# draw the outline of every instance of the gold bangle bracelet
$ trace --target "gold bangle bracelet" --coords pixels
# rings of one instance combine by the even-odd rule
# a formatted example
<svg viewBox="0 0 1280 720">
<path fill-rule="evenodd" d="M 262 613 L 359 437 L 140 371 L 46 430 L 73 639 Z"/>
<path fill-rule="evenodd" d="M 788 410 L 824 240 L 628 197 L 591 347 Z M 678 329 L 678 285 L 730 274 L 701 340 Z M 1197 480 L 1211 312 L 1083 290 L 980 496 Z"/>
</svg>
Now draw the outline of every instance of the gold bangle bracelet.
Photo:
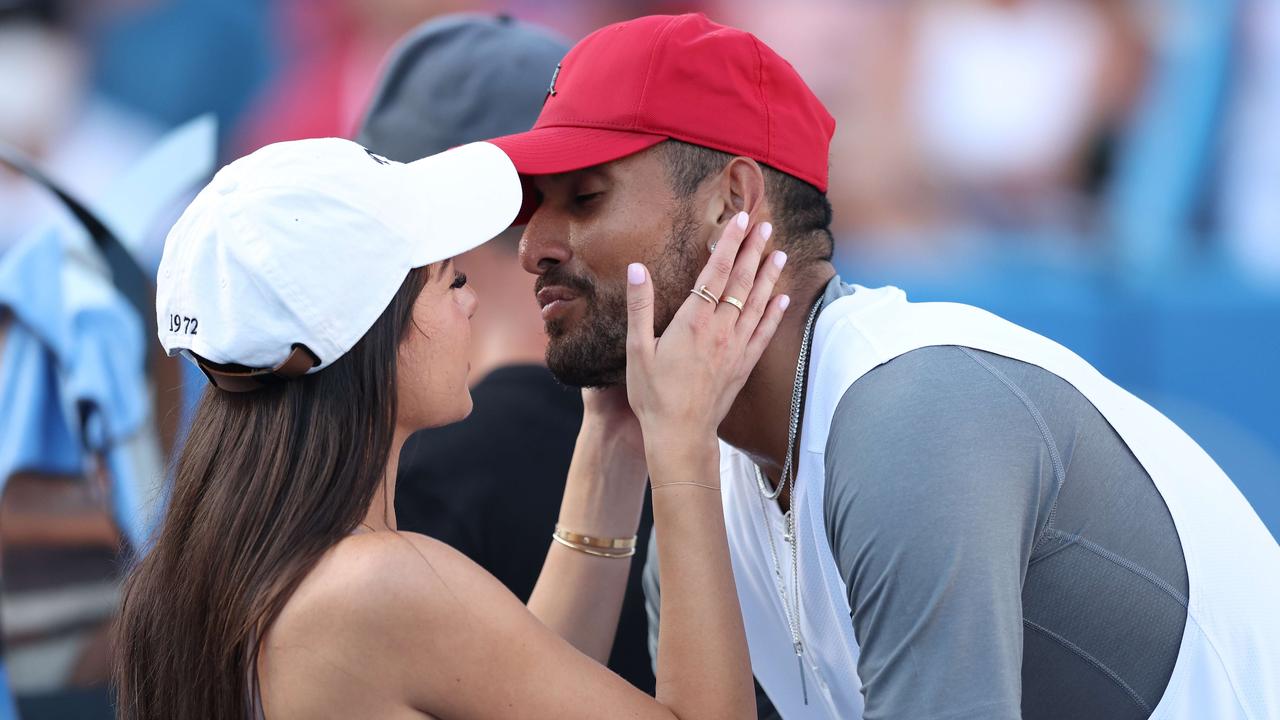
<svg viewBox="0 0 1280 720">
<path fill-rule="evenodd" d="M 637 539 L 634 535 L 628 538 L 608 538 L 584 535 L 570 531 L 557 523 L 554 534 L 555 536 L 572 543 L 589 547 L 608 550 L 619 549 L 632 549 L 636 547 Z"/>
<path fill-rule="evenodd" d="M 614 559 L 623 559 L 633 557 L 636 551 L 634 547 L 622 551 L 606 552 L 582 545 L 566 540 L 558 535 L 553 534 L 553 540 L 571 549 L 591 556 Z"/>
</svg>

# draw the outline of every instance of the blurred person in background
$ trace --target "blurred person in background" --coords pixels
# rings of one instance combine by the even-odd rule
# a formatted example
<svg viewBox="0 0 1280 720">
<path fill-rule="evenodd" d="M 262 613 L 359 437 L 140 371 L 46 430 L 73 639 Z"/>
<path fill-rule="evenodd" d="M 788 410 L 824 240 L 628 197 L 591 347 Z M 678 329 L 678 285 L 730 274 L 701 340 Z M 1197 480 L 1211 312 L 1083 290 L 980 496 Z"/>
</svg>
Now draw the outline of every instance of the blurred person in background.
<svg viewBox="0 0 1280 720">
<path fill-rule="evenodd" d="M 91 203 L 156 140 L 156 129 L 146 120 L 94 90 L 89 82 L 91 71 L 76 28 L 78 4 L 57 0 L 0 0 L 0 141 L 31 157 L 44 172 L 81 200 Z M 30 181 L 0 166 L 0 253 L 38 224 L 62 217 L 73 232 L 81 232 L 53 197 Z"/>
<path fill-rule="evenodd" d="M 738 296 L 708 294 L 695 277 L 723 227 L 748 215 L 789 259 L 781 283 L 805 310 L 789 314 L 720 427 L 723 506 L 754 672 L 776 711 L 790 718 L 1024 718 L 1269 717 L 1280 713 L 1280 624 L 1272 601 L 1280 592 L 1280 548 L 1232 481 L 1185 432 L 1062 346 L 978 309 L 953 303 L 911 303 L 897 287 L 871 289 L 846 283 L 834 272 L 827 150 L 836 122 L 789 64 L 752 35 L 689 15 L 647 17 L 602 28 L 574 46 L 562 63 L 532 131 L 495 139 L 535 191 L 526 200 L 520 260 L 535 275 L 549 338 L 548 365 L 566 384 L 610 388 L 630 381 L 626 336 L 628 293 L 616 278 L 622 265 L 639 260 L 653 267 L 659 330 L 691 292 L 714 304 L 743 307 Z M 650 575 L 645 584 L 663 643 L 661 581 Z M 660 525 L 653 535 L 659 550 L 667 540 Z"/>
<path fill-rule="evenodd" d="M 580 38 L 605 25 L 644 15 L 705 11 L 715 4 L 715 0 L 502 0 L 498 2 L 482 0 L 520 18 L 553 28 L 571 38 Z"/>
<path fill-rule="evenodd" d="M 169 128 L 211 111 L 216 116 L 222 144 L 226 142 L 248 104 L 270 74 L 278 48 L 271 46 L 271 8 L 277 2 L 260 0 L 103 0 L 83 4 L 87 39 L 94 58 L 95 82 L 100 91 Z M 175 208 L 172 220 L 182 208 Z"/>
<path fill-rule="evenodd" d="M 1274 286 L 1280 283 L 1280 134 L 1275 131 L 1280 125 L 1280 4 L 1269 0 L 1254 0 L 1244 3 L 1239 31 L 1242 36 L 1239 78 L 1236 87 L 1229 128 L 1224 137 L 1225 162 L 1218 200 L 1221 225 L 1219 229 L 1229 253 L 1238 267 L 1259 282 Z"/>
<path fill-rule="evenodd" d="M 476 3 L 462 0 L 280 0 L 272 9 L 277 44 L 284 48 L 282 64 L 249 109 L 232 142 L 239 155 L 267 144 L 288 139 L 353 135 L 373 93 L 378 75 L 377 71 L 389 48 L 407 31 L 435 15 L 469 9 Z"/>
<path fill-rule="evenodd" d="M 908 259 L 925 265 L 939 259 L 941 250 L 979 238 L 988 240 L 1011 234 L 1024 244 L 1043 234 L 1078 236 L 1094 229 L 1094 203 L 1104 181 L 1112 136 L 1126 115 L 1142 79 L 1145 49 L 1130 3 L 1099 0 L 962 0 L 948 3 L 916 2 L 885 3 L 874 0 L 802 0 L 786 4 L 755 0 L 722 0 L 713 7 L 729 23 L 751 28 L 795 65 L 840 123 L 831 148 L 831 202 L 837 210 L 832 228 L 838 245 L 863 258 Z"/>
<path fill-rule="evenodd" d="M 521 229 L 514 228 L 457 259 L 471 286 L 485 298 L 485 306 L 473 319 L 472 393 L 476 408 L 465 421 L 411 435 L 402 451 L 397 480 L 397 518 L 401 529 L 429 535 L 458 549 L 498 578 L 522 601 L 531 596 L 545 555 L 545 541 L 554 526 L 583 412 L 580 392 L 563 387 L 545 367 L 546 336 L 533 292 L 533 279 L 521 268 L 517 254 Z M 538 27 L 505 16 L 457 15 L 432 20 L 415 30 L 395 47 L 357 138 L 367 149 L 396 161 L 407 162 L 480 139 L 527 130 L 537 117 L 556 66 L 569 44 Z M 637 687 L 653 693 L 641 575 L 652 520 L 647 502 L 637 534 L 639 542 L 609 666 Z"/>
<path fill-rule="evenodd" d="M 927 176 L 907 114 L 911 23 L 915 13 L 911 2 L 884 3 L 877 0 L 799 0 L 782 4 L 767 0 L 721 0 L 710 14 L 730 25 L 749 28 L 793 65 L 839 122 L 831 146 L 829 199 L 835 211 L 832 227 L 837 257 L 854 248 L 862 255 L 874 250 L 926 259 L 937 250 L 938 239 L 932 229 L 940 220 L 939 199 Z"/>
<path fill-rule="evenodd" d="M 916 2 L 911 12 L 907 120 L 919 145 L 922 164 L 930 170 L 928 181 L 943 193 L 944 219 L 964 229 L 1013 232 L 1022 239 L 1044 230 L 1082 234 L 1092 228 L 1092 198 L 1100 188 L 1096 163 L 1105 160 L 1106 144 L 1126 116 L 1140 86 L 1143 50 L 1130 3 L 1101 0 L 965 0 L 945 3 Z"/>
</svg>

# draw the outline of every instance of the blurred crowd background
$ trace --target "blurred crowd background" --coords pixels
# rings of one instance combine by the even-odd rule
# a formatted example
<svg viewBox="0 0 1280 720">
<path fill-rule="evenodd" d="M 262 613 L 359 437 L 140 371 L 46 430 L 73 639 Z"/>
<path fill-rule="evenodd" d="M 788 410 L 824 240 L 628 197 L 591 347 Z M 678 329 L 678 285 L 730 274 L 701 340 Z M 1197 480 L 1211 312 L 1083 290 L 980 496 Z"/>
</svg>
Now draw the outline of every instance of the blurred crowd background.
<svg viewBox="0 0 1280 720">
<path fill-rule="evenodd" d="M 110 191 L 113 181 L 167 130 L 206 112 L 216 115 L 221 163 L 280 139 L 353 134 L 388 48 L 407 30 L 436 15 L 463 11 L 504 13 L 548 26 L 573 41 L 608 23 L 646 14 L 703 11 L 716 21 L 750 30 L 792 62 L 838 120 L 830 161 L 837 265 L 845 279 L 865 285 L 896 284 L 918 299 L 953 299 L 985 307 L 1070 346 L 1113 379 L 1172 417 L 1218 459 L 1274 531 L 1280 528 L 1280 149 L 1280 3 L 1267 0 L 97 0 L 0 0 L 0 142 L 18 148 L 73 192 L 90 201 Z M 24 641 L 43 633 L 31 607 L 54 596 L 22 596 L 23 579 L 45 576 L 10 556 L 0 611 L 9 649 L 8 675 L 28 717 L 57 717 L 37 700 L 57 687 L 93 684 L 102 669 L 84 661 L 82 632 L 72 651 Z M 0 168 L 0 256 L 62 209 L 32 182 Z M 156 267 L 165 228 L 159 221 L 139 247 L 143 266 Z M 91 616 L 115 597 L 108 588 L 96 604 L 83 594 L 57 598 Z"/>
</svg>

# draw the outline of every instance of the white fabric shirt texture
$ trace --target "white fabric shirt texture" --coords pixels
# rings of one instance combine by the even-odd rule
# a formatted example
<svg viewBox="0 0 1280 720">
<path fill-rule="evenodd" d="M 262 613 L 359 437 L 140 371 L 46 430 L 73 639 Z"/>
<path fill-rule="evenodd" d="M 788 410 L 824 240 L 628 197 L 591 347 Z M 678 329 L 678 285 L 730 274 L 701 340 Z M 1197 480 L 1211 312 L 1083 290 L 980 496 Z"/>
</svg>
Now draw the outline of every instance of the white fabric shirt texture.
<svg viewBox="0 0 1280 720">
<path fill-rule="evenodd" d="M 1187 619 L 1176 664 L 1164 695 L 1151 717 L 1161 720 L 1257 720 L 1280 717 L 1280 548 L 1231 480 L 1196 443 L 1163 415 L 1111 382 L 1067 348 L 976 308 L 952 303 L 910 303 L 898 288 L 859 289 L 829 304 L 820 315 L 814 333 L 795 498 L 801 603 L 800 624 L 806 650 L 804 666 L 809 704 L 803 702 L 800 675 L 782 602 L 778 594 L 764 516 L 771 522 L 784 578 L 791 579 L 790 550 L 782 540 L 782 516 L 774 502 L 762 514 L 752 461 L 732 447 L 722 444 L 721 470 L 726 526 L 754 673 L 783 718 L 862 718 L 863 700 L 857 669 L 859 650 L 851 622 L 847 591 L 835 564 L 823 520 L 825 448 L 833 414 L 845 391 L 868 371 L 914 349 L 945 345 L 969 347 L 1036 365 L 1072 384 L 1105 417 L 1148 473 L 1168 507 L 1182 542 L 1190 589 Z"/>
</svg>

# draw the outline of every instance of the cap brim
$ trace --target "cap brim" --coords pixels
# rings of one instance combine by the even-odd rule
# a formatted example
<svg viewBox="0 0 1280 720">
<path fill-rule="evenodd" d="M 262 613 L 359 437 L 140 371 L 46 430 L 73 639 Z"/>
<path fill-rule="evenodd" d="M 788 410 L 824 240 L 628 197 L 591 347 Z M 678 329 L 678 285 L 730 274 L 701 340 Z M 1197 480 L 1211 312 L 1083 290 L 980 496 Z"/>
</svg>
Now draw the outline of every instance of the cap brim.
<svg viewBox="0 0 1280 720">
<path fill-rule="evenodd" d="M 501 149 L 487 142 L 475 142 L 406 164 L 405 169 L 409 177 L 408 190 L 415 199 L 414 206 L 427 208 L 421 219 L 430 236 L 410 257 L 414 267 L 420 267 L 455 257 L 492 239 L 512 225 L 521 206 L 523 197 L 521 181 L 511 160 Z"/>
<path fill-rule="evenodd" d="M 640 152 L 669 138 L 664 135 L 586 127 L 548 126 L 513 135 L 496 138 L 489 141 L 503 150 L 510 158 L 521 176 L 558 174 L 578 170 L 613 161 Z M 536 198 L 532 192 L 526 192 L 522 205 L 514 224 L 524 224 L 536 208 Z"/>
</svg>

